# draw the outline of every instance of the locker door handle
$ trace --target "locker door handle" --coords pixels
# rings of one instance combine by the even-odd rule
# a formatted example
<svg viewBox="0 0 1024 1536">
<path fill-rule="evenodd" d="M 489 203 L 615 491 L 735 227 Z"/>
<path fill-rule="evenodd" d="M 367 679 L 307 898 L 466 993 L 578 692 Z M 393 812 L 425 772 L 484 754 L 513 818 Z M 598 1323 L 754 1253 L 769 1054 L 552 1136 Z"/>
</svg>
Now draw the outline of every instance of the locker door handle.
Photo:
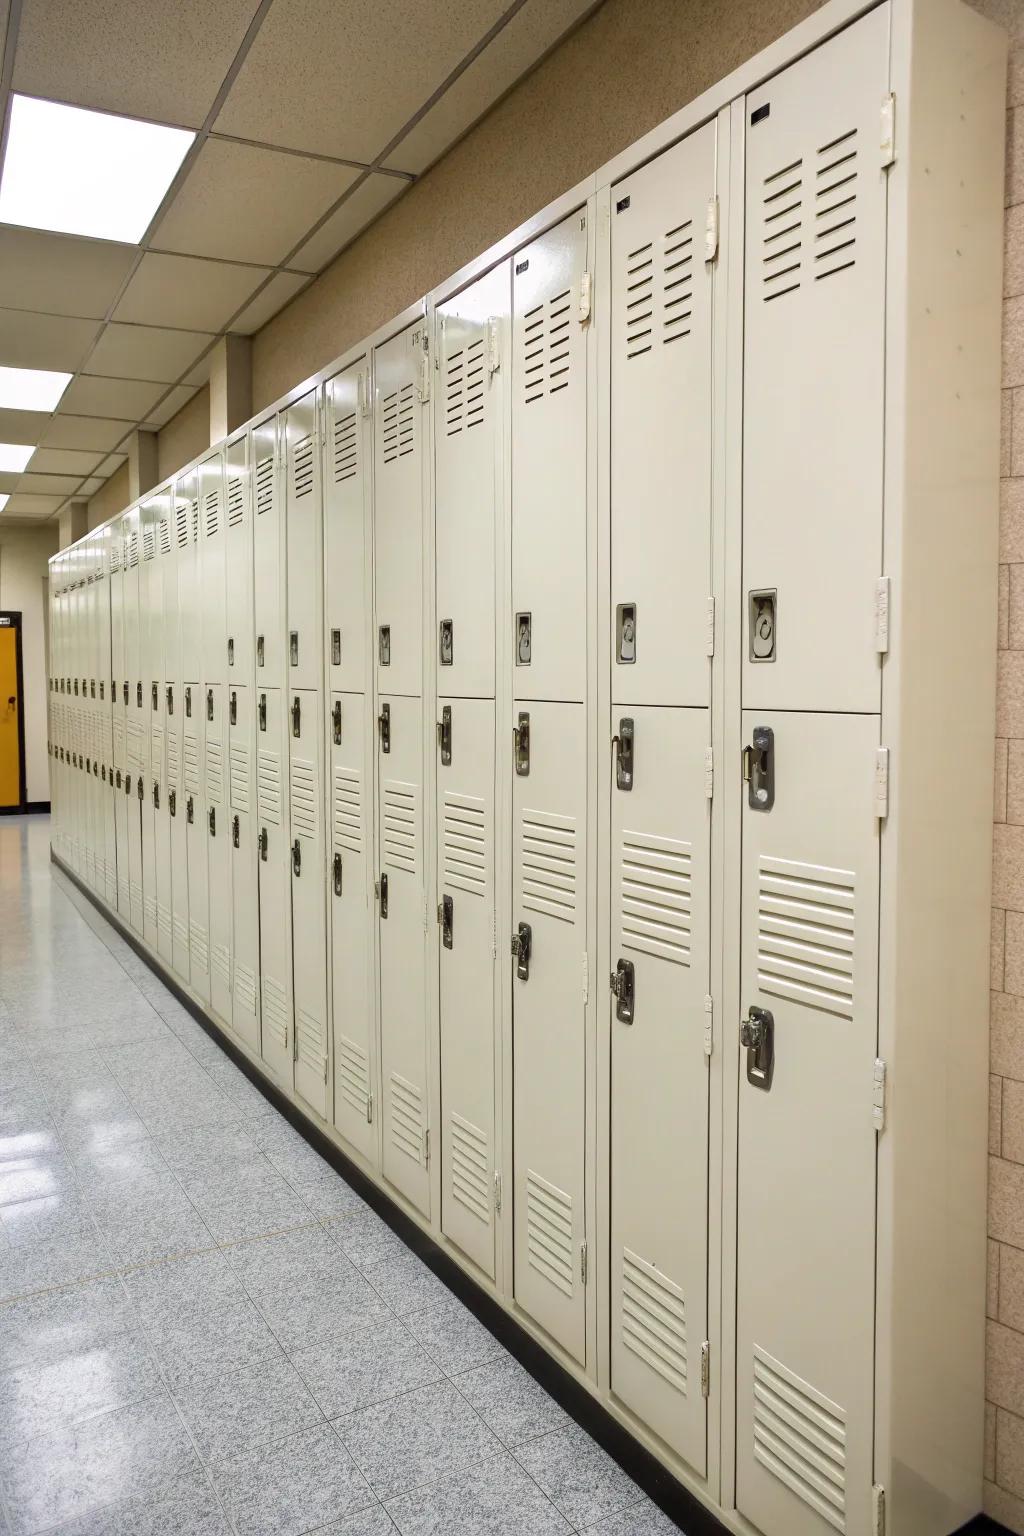
<svg viewBox="0 0 1024 1536">
<path fill-rule="evenodd" d="M 611 990 L 616 999 L 616 1020 L 630 1025 L 634 1022 L 635 1004 L 635 969 L 633 963 L 620 958 L 617 962 L 616 969 L 610 976 Z"/>
<path fill-rule="evenodd" d="M 298 878 L 301 873 L 301 845 L 298 837 L 293 841 L 292 854 L 292 864 L 293 874 Z"/>
<path fill-rule="evenodd" d="M 266 862 L 268 857 L 268 836 L 266 828 L 261 828 L 258 840 L 259 852 L 261 861 Z"/>
<path fill-rule="evenodd" d="M 186 819 L 188 824 L 194 824 L 194 801 L 192 796 L 189 796 L 186 803 Z"/>
<path fill-rule="evenodd" d="M 151 703 L 154 713 L 158 707 L 158 686 L 156 682 L 152 682 L 151 687 Z"/>
<path fill-rule="evenodd" d="M 237 723 L 237 692 L 233 690 L 230 695 L 229 718 L 229 723 L 233 725 Z"/>
<path fill-rule="evenodd" d="M 207 689 L 206 703 L 207 717 L 207 721 L 213 721 L 214 717 L 214 696 L 212 687 Z"/>
<path fill-rule="evenodd" d="M 331 632 L 331 666 L 339 666 L 341 663 L 341 634 L 340 629 L 334 628 Z"/>
<path fill-rule="evenodd" d="M 631 792 L 633 787 L 634 767 L 634 722 L 633 718 L 623 717 L 619 723 L 619 733 L 613 738 L 616 754 L 616 786 L 620 791 Z"/>
<path fill-rule="evenodd" d="M 529 776 L 530 768 L 530 717 L 528 712 L 519 712 L 518 723 L 513 729 L 515 746 L 515 771 L 518 776 Z"/>
<path fill-rule="evenodd" d="M 340 701 L 336 701 L 333 707 L 332 715 L 333 725 L 333 741 L 335 745 L 340 745 L 342 740 L 342 707 Z"/>
<path fill-rule="evenodd" d="M 265 693 L 261 693 L 259 703 L 258 714 L 259 726 L 260 732 L 265 732 L 267 724 L 267 701 Z"/>
<path fill-rule="evenodd" d="M 516 974 L 519 980 L 525 981 L 529 979 L 532 950 L 532 928 L 528 923 L 520 922 L 517 931 L 512 937 L 512 953 L 516 961 Z"/>
<path fill-rule="evenodd" d="M 753 732 L 752 744 L 743 747 L 743 777 L 748 787 L 748 805 L 753 810 L 765 812 L 772 810 L 775 796 L 774 733 L 770 727 L 756 726 Z"/>
<path fill-rule="evenodd" d="M 192 712 L 192 691 L 190 686 L 185 687 L 185 710 L 186 718 L 191 718 Z"/>
<path fill-rule="evenodd" d="M 449 895 L 444 895 L 438 909 L 438 917 L 442 932 L 442 946 L 450 951 L 453 947 L 454 907 L 453 897 Z"/>
<path fill-rule="evenodd" d="M 137 781 L 137 796 L 141 804 L 144 798 L 144 784 L 142 775 L 140 774 Z"/>
<path fill-rule="evenodd" d="M 137 708 L 142 709 L 142 684 L 139 680 L 136 687 L 136 698 Z M 76 685 L 76 693 L 77 691 L 77 683 Z"/>
<path fill-rule="evenodd" d="M 168 796 L 168 805 L 170 816 L 175 818 L 176 814 L 176 790 L 170 789 Z"/>
<path fill-rule="evenodd" d="M 292 667 L 297 667 L 299 660 L 299 636 L 297 631 L 290 631 L 290 663 Z"/>
<path fill-rule="evenodd" d="M 440 761 L 443 766 L 451 766 L 452 758 L 452 707 L 445 705 L 442 711 L 442 718 L 437 727 L 438 742 L 440 751 Z"/>
<path fill-rule="evenodd" d="M 237 814 L 233 817 L 232 824 L 232 843 L 234 848 L 238 849 L 240 845 L 240 820 Z"/>
<path fill-rule="evenodd" d="M 386 873 L 382 873 L 380 878 L 379 885 L 380 914 L 382 919 L 387 919 L 388 915 L 388 877 Z"/>
<path fill-rule="evenodd" d="M 211 836 L 216 836 L 216 820 L 215 807 L 211 807 L 208 813 L 208 820 L 209 832 Z"/>
<path fill-rule="evenodd" d="M 153 804 L 155 809 L 159 809 L 160 803 L 159 784 L 154 780 L 153 787 Z"/>
<path fill-rule="evenodd" d="M 257 666 L 261 668 L 265 666 L 265 644 L 263 635 L 258 635 L 256 648 Z"/>
<path fill-rule="evenodd" d="M 771 1011 L 751 1005 L 747 1018 L 742 1021 L 740 1029 L 740 1044 L 746 1051 L 746 1079 L 755 1087 L 767 1092 L 771 1088 L 774 1064 L 774 1019 Z"/>
<path fill-rule="evenodd" d="M 382 753 L 390 754 L 391 739 L 390 724 L 390 706 L 387 702 L 381 705 L 381 712 L 378 718 L 378 724 Z"/>
<path fill-rule="evenodd" d="M 292 716 L 292 731 L 293 737 L 299 738 L 301 734 L 301 700 L 297 695 L 293 700 L 291 712 Z"/>
<path fill-rule="evenodd" d="M 129 685 L 127 679 L 123 684 L 123 702 L 124 706 L 128 706 L 129 692 Z M 70 683 L 69 685 L 69 692 L 70 690 Z"/>
<path fill-rule="evenodd" d="M 166 706 L 168 716 L 173 716 L 173 687 L 169 684 L 166 689 Z"/>
<path fill-rule="evenodd" d="M 116 786 L 119 790 L 122 786 L 122 774 L 120 768 L 116 772 Z M 63 747 L 61 750 L 61 756 L 63 760 Z"/>
<path fill-rule="evenodd" d="M 336 896 L 341 896 L 343 889 L 343 875 L 341 854 L 336 852 L 333 857 L 333 891 Z"/>
</svg>

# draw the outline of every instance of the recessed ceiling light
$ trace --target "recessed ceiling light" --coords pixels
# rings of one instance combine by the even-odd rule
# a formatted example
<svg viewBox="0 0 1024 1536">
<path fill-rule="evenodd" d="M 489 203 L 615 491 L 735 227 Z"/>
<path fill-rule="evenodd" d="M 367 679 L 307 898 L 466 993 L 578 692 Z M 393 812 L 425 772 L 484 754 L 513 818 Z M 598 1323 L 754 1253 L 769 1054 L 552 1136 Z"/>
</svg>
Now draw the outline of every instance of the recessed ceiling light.
<svg viewBox="0 0 1024 1536">
<path fill-rule="evenodd" d="M 0 366 L 0 408 L 50 413 L 55 409 L 72 377 L 70 373 Z"/>
<path fill-rule="evenodd" d="M 32 446 L 14 444 L 0 443 L 0 471 L 19 473 L 25 469 L 35 450 Z"/>
<path fill-rule="evenodd" d="M 190 131 L 97 112 L 14 94 L 0 193 L 0 222 L 129 243 L 139 243 L 196 135 Z"/>
</svg>

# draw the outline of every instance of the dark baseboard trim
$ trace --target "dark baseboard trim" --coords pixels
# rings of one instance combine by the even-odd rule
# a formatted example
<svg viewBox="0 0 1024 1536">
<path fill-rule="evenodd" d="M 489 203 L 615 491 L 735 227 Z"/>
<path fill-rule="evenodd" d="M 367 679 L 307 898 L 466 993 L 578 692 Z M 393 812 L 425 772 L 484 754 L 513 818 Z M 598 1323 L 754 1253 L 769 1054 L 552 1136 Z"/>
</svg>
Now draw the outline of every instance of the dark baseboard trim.
<svg viewBox="0 0 1024 1536">
<path fill-rule="evenodd" d="M 170 974 L 158 964 L 133 931 L 108 909 L 51 848 L 51 859 L 118 932 L 188 1012 L 265 1097 L 323 1158 L 329 1162 L 547 1392 L 613 1459 L 653 1501 L 688 1536 L 728 1536 L 727 1528 L 677 1480 L 506 1311 L 496 1302 L 330 1140 L 242 1053 Z M 957 1536 L 1011 1536 L 1004 1527 L 981 1514 L 964 1526 Z"/>
<path fill-rule="evenodd" d="M 31 814 L 50 814 L 52 802 L 48 801 L 38 801 L 26 802 L 18 806 L 0 807 L 0 815 L 8 815 L 13 816 Z"/>
</svg>

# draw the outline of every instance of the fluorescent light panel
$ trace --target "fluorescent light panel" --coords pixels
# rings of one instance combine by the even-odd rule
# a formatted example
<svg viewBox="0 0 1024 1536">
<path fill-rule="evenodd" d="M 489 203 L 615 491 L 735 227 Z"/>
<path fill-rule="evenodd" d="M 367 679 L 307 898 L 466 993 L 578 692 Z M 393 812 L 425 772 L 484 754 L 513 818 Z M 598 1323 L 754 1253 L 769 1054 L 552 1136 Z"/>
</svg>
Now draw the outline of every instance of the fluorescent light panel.
<svg viewBox="0 0 1024 1536">
<path fill-rule="evenodd" d="M 28 411 L 49 412 L 55 410 L 72 377 L 71 373 L 0 366 L 0 408 Z"/>
<path fill-rule="evenodd" d="M 25 445 L 0 443 L 0 471 L 19 473 L 25 469 L 30 459 L 35 451 L 34 447 Z"/>
<path fill-rule="evenodd" d="M 142 238 L 195 137 L 193 132 L 14 94 L 11 101 L 10 125 L 0 190 L 0 222 L 134 244 Z"/>
</svg>

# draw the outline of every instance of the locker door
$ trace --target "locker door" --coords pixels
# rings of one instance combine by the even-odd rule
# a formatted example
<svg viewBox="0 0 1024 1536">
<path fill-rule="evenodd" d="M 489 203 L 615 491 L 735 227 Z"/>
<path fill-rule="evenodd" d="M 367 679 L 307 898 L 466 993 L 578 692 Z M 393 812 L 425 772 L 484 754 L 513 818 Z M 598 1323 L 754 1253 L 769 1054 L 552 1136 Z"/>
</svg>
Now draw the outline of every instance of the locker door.
<svg viewBox="0 0 1024 1536">
<path fill-rule="evenodd" d="M 292 1087 L 292 993 L 290 840 L 284 808 L 287 794 L 287 752 L 282 691 L 276 689 L 258 690 L 257 701 L 257 805 L 259 849 L 258 880 L 259 908 L 261 1012 L 262 1023 L 261 1056 L 280 1081 Z"/>
<path fill-rule="evenodd" d="M 103 533 L 102 555 L 105 574 L 100 593 L 100 638 L 97 679 L 97 690 L 100 702 L 102 742 L 101 782 L 104 853 L 104 898 L 109 906 L 117 907 L 117 878 L 115 816 L 113 785 L 113 745 L 112 732 L 113 708 L 111 683 L 112 673 L 112 527 Z"/>
<path fill-rule="evenodd" d="M 252 430 L 250 450 L 253 478 L 252 498 L 253 509 L 254 587 L 253 605 L 255 632 L 256 683 L 263 688 L 280 688 L 286 685 L 284 648 L 285 614 L 286 551 L 278 456 L 278 418 L 274 418 Z"/>
<path fill-rule="evenodd" d="M 253 768 L 254 736 L 251 687 L 231 686 L 229 697 L 230 835 L 233 927 L 233 979 L 232 1020 L 234 1029 L 254 1053 L 260 1053 L 258 989 L 259 937 L 256 835 L 253 824 L 254 798 Z"/>
<path fill-rule="evenodd" d="M 189 951 L 189 976 L 192 989 L 204 1001 L 209 1002 L 211 997 L 208 851 L 209 842 L 205 788 L 205 711 L 201 685 L 186 682 L 184 687 L 183 753 L 188 889 Z"/>
<path fill-rule="evenodd" d="M 231 831 L 228 801 L 227 764 L 228 753 L 225 688 L 223 684 L 209 684 L 205 689 L 205 772 L 208 843 L 209 926 L 211 1002 L 214 1010 L 226 1023 L 231 1021 L 232 955 Z"/>
<path fill-rule="evenodd" d="M 245 686 L 253 669 L 253 569 L 252 516 L 248 459 L 248 438 L 244 436 L 227 445 L 225 457 L 227 665 L 227 679 Z"/>
<path fill-rule="evenodd" d="M 422 589 L 424 518 L 423 473 L 424 412 L 420 397 L 421 368 L 425 366 L 426 323 L 420 321 L 375 350 L 374 471 L 374 575 L 378 690 L 387 694 L 419 695 L 422 685 Z"/>
<path fill-rule="evenodd" d="M 529 774 L 515 776 L 513 787 L 513 924 L 529 926 L 529 944 L 528 979 L 514 974 L 514 1286 L 516 1301 L 580 1363 L 585 1363 L 585 1293 L 581 1278 L 581 1246 L 585 1239 L 584 1184 L 585 1096 L 585 1006 L 583 1000 L 583 971 L 586 949 L 586 743 L 584 706 L 564 703 L 531 703 L 525 709 L 518 700 L 515 707 L 520 728 L 517 758 L 525 758 L 526 742 L 521 728 L 528 724 Z"/>
<path fill-rule="evenodd" d="M 364 357 L 326 384 L 326 396 L 328 443 L 324 527 L 326 582 L 325 626 L 329 684 L 332 689 L 359 692 L 366 686 L 366 572 L 367 522 L 371 507 L 371 479 L 368 469 L 371 448 L 369 363 Z"/>
<path fill-rule="evenodd" d="M 287 591 L 287 685 L 289 689 L 316 689 L 321 683 L 322 561 L 320 440 L 317 425 L 317 396 L 314 390 L 284 413 L 286 480 Z"/>
<path fill-rule="evenodd" d="M 495 931 L 494 844 L 495 780 L 493 700 L 441 699 L 441 747 L 437 772 L 438 892 L 442 920 L 439 928 L 442 1115 L 442 1231 L 492 1279 L 495 1267 L 494 1193 L 495 1151 Z"/>
<path fill-rule="evenodd" d="M 418 700 L 393 696 L 380 699 L 381 716 L 387 723 L 386 736 L 379 725 L 377 757 L 381 1053 L 383 1108 L 383 1175 L 425 1215 L 429 1215 L 427 1059 L 425 989 L 423 778 L 422 703 Z"/>
<path fill-rule="evenodd" d="M 114 524 L 112 536 L 111 575 L 111 658 L 110 677 L 114 782 L 114 824 L 117 895 L 116 908 L 124 921 L 130 921 L 128 821 L 124 787 L 125 775 L 128 771 L 126 657 L 125 610 L 125 546 L 124 523 Z M 61 706 L 67 742 L 66 698 L 62 698 Z M 65 787 L 67 783 L 65 763 L 64 768 Z M 70 817 L 70 802 L 66 814 Z"/>
<path fill-rule="evenodd" d="M 224 683 L 227 675 L 226 567 L 226 539 L 224 510 L 223 461 L 219 453 L 198 465 L 199 510 L 201 538 L 197 548 L 202 609 L 202 679 L 206 685 Z"/>
<path fill-rule="evenodd" d="M 515 695 L 522 699 L 584 700 L 586 678 L 586 624 L 587 328 L 580 318 L 580 296 L 587 258 L 586 213 L 580 210 L 515 255 L 513 287 L 512 520 L 512 584 L 514 619 Z"/>
<path fill-rule="evenodd" d="M 747 97 L 746 278 L 744 332 L 744 495 L 743 580 L 748 609 L 744 656 L 744 707 L 876 711 L 880 703 L 880 665 L 875 636 L 876 585 L 881 572 L 884 372 L 886 182 L 879 146 L 879 109 L 888 91 L 889 7 L 882 4 Z"/>
<path fill-rule="evenodd" d="M 178 604 L 180 616 L 181 682 L 198 685 L 203 675 L 202 648 L 203 624 L 199 555 L 201 534 L 200 529 L 197 470 L 190 470 L 175 485 L 175 531 L 178 548 Z"/>
<path fill-rule="evenodd" d="M 373 979 L 373 908 L 371 876 L 372 825 L 370 821 L 373 766 L 369 761 L 363 694 L 333 694 L 330 727 L 331 751 L 331 868 L 329 872 L 331 927 L 331 960 L 334 1063 L 334 1118 L 338 1131 L 366 1158 L 374 1160 L 376 1138 L 372 1123 L 372 1093 L 376 1078 Z"/>
<path fill-rule="evenodd" d="M 715 192 L 716 125 L 713 121 L 617 185 L 613 191 L 612 240 L 611 539 L 612 550 L 613 700 L 628 703 L 702 705 L 709 699 L 708 608 L 711 578 L 712 303 L 715 265 L 705 261 L 704 235 L 708 204 Z"/>
<path fill-rule="evenodd" d="M 630 716 L 613 715 L 612 728 L 622 746 L 632 732 L 632 776 L 617 775 L 612 787 L 611 963 L 627 980 L 611 1007 L 611 1374 L 614 1393 L 702 1476 L 706 1468 L 707 1414 L 701 1387 L 701 1343 L 707 1338 L 708 1062 L 704 1047 L 705 1005 L 710 983 L 710 803 L 705 790 L 705 752 L 711 736 L 708 710 L 630 706 Z"/>
<path fill-rule="evenodd" d="M 290 826 L 292 842 L 292 900 L 295 1091 L 324 1118 L 329 1118 L 329 1044 L 327 1036 L 325 842 L 322 808 L 322 730 L 319 693 L 310 690 L 291 694 L 290 777 Z"/>
<path fill-rule="evenodd" d="M 159 565 L 158 508 L 154 502 L 140 509 L 143 555 L 139 573 L 139 618 L 141 653 L 139 674 L 141 681 L 141 719 L 144 736 L 144 772 L 139 800 L 142 823 L 142 853 L 144 912 L 144 938 L 155 952 L 159 946 L 158 897 L 158 864 L 156 846 L 155 801 L 162 770 L 163 748 L 163 728 L 159 710 L 159 679 L 161 668 L 160 596 L 162 583 Z"/>
<path fill-rule="evenodd" d="M 125 782 L 127 810 L 129 895 L 129 917 L 131 926 L 141 935 L 144 931 L 142 822 L 140 804 L 140 790 L 144 793 L 148 748 L 143 707 L 142 665 L 139 608 L 140 573 L 140 550 L 139 515 L 137 511 L 126 516 L 125 627 L 125 679 L 122 692 L 126 707 L 127 751 L 127 772 Z"/>
<path fill-rule="evenodd" d="M 171 838 L 168 794 L 167 742 L 165 684 L 157 681 L 155 703 L 152 710 L 153 774 L 150 802 L 152 814 L 156 877 L 155 881 L 159 954 L 167 963 L 171 963 L 173 950 L 171 866 Z"/>
<path fill-rule="evenodd" d="M 739 1094 L 737 1364 L 737 1507 L 762 1530 L 816 1536 L 835 1528 L 859 1536 L 871 1531 L 876 1155 L 871 1094 L 877 1037 L 879 832 L 874 813 L 874 774 L 880 722 L 872 717 L 745 712 L 745 741 L 761 726 L 774 731 L 774 805 L 767 811 L 743 810 L 741 1007 L 768 1010 L 773 1027 L 773 1071 L 758 1082 L 754 1052 L 745 1050 Z"/>
<path fill-rule="evenodd" d="M 172 965 L 179 976 L 186 984 L 189 979 L 188 841 L 184 761 L 184 691 L 178 679 L 167 683 L 167 796 L 170 825 L 171 885 L 172 907 Z"/>
<path fill-rule="evenodd" d="M 510 303 L 510 265 L 507 261 L 446 303 L 439 311 L 438 429 L 435 440 L 436 508 L 435 514 L 437 639 L 440 688 L 447 696 L 493 697 L 495 689 L 495 540 L 502 518 L 504 412 L 500 359 L 507 346 Z"/>
</svg>

